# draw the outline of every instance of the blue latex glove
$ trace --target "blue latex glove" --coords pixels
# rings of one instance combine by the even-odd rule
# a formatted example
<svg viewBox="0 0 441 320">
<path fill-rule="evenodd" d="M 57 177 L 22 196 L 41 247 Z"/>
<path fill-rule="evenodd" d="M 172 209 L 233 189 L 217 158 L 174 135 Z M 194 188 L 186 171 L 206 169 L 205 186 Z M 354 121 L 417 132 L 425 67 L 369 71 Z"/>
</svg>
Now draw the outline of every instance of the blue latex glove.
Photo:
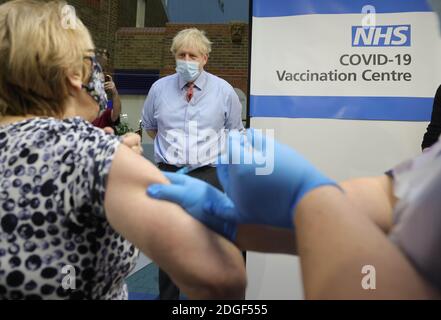
<svg viewBox="0 0 441 320">
<path fill-rule="evenodd" d="M 201 180 L 177 173 L 164 172 L 164 175 L 170 180 L 171 184 L 153 184 L 148 187 L 147 192 L 150 197 L 157 199 L 170 201 L 179 205 L 192 216 L 205 225 L 214 231 L 222 235 L 232 241 L 236 238 L 237 226 L 234 222 L 228 222 L 218 217 L 225 212 L 234 210 L 234 206 L 230 199 L 222 192 L 205 182 Z"/>
<path fill-rule="evenodd" d="M 228 149 L 231 155 L 241 155 L 241 164 L 219 164 L 217 168 L 218 177 L 226 193 L 234 203 L 236 210 L 216 211 L 217 216 L 228 221 L 237 223 L 260 224 L 286 228 L 293 228 L 293 214 L 298 203 L 307 193 L 318 187 L 326 185 L 336 185 L 336 183 L 322 174 L 310 163 L 294 150 L 262 135 L 260 131 L 248 130 L 246 136 L 236 132 L 230 132 Z M 256 160 L 265 158 L 269 161 L 273 161 L 273 173 L 264 175 L 255 170 L 265 166 L 256 164 L 263 162 Z M 249 164 L 244 164 L 244 159 L 255 159 Z"/>
</svg>

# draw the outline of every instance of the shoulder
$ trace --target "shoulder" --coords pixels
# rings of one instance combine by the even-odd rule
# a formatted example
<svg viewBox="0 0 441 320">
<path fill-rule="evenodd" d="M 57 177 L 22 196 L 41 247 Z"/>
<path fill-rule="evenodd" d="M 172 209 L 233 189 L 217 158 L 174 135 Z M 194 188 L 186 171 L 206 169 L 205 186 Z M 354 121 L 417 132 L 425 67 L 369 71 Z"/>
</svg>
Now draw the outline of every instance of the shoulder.
<svg viewBox="0 0 441 320">
<path fill-rule="evenodd" d="M 151 90 L 161 90 L 165 87 L 167 87 L 174 84 L 178 81 L 178 76 L 175 72 L 175 74 L 169 75 L 161 78 L 154 82 L 151 88 Z"/>
<path fill-rule="evenodd" d="M 115 135 L 107 134 L 101 129 L 96 127 L 92 124 L 78 117 L 69 119 L 63 120 L 63 123 L 76 128 L 77 139 L 83 143 L 92 147 L 105 148 L 116 147 L 119 142 L 119 138 Z M 110 108 L 109 110 L 109 116 L 110 114 Z"/>
<path fill-rule="evenodd" d="M 68 132 L 79 136 L 83 136 L 86 134 L 99 137 L 106 135 L 102 129 L 96 127 L 91 123 L 86 121 L 79 117 L 73 117 L 75 118 L 70 118 L 58 121 L 60 122 L 59 126 L 62 128 L 73 129 Z M 102 117 L 106 116 L 106 112 L 111 113 L 110 109 L 108 109 L 101 115 Z"/>
<path fill-rule="evenodd" d="M 111 163 L 113 156 L 116 152 L 120 143 L 119 138 L 113 135 L 106 134 L 103 130 L 95 127 L 91 124 L 78 117 L 63 120 L 52 118 L 35 118 L 8 126 L 5 133 L 9 141 L 6 150 L 12 156 L 18 156 L 23 150 L 27 151 L 23 155 L 39 155 L 33 161 L 33 167 L 41 167 L 52 165 L 54 169 L 54 177 L 66 168 L 70 168 L 72 174 L 75 167 L 77 173 L 87 171 L 87 175 L 94 170 L 97 166 L 104 167 L 102 164 Z M 19 148 L 10 148 L 15 145 Z M 63 164 L 61 168 L 59 164 Z"/>
<path fill-rule="evenodd" d="M 215 85 L 221 89 L 222 90 L 226 92 L 234 93 L 235 92 L 233 87 L 232 86 L 232 85 L 222 78 L 219 77 L 215 75 L 205 71 L 207 78 L 208 81 L 214 85 Z"/>
<path fill-rule="evenodd" d="M 91 154 L 90 149 L 115 149 L 119 142 L 119 138 L 113 135 L 106 134 L 102 129 L 95 127 L 95 126 L 79 117 L 75 117 L 62 120 L 50 118 L 48 119 L 40 119 L 36 124 L 51 137 L 55 138 L 58 143 L 77 152 L 86 152 Z"/>
<path fill-rule="evenodd" d="M 35 131 L 44 132 L 52 136 L 61 136 L 66 135 L 75 136 L 80 135 L 85 132 L 98 131 L 95 127 L 90 124 L 79 117 L 73 117 L 75 118 L 64 119 L 64 120 L 53 118 L 34 118 L 27 121 L 23 123 L 18 123 L 10 126 L 14 131 L 33 132 Z"/>
</svg>

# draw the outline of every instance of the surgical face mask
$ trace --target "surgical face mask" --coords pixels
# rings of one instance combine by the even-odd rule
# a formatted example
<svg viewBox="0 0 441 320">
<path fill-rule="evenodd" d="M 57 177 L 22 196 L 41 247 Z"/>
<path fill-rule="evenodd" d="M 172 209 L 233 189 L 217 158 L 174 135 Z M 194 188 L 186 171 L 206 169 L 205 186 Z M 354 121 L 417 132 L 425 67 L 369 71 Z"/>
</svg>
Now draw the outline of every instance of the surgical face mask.
<svg viewBox="0 0 441 320">
<path fill-rule="evenodd" d="M 192 82 L 196 80 L 200 74 L 201 72 L 199 68 L 199 62 L 180 60 L 176 60 L 176 72 L 181 75 L 181 76 L 185 82 Z"/>
<path fill-rule="evenodd" d="M 99 105 L 100 111 L 105 110 L 107 106 L 108 99 L 105 91 L 104 86 L 105 79 L 103 71 L 99 63 L 97 62 L 96 57 L 86 57 L 91 60 L 92 66 L 91 68 L 92 72 L 88 84 L 82 86 L 87 92 Z"/>
<path fill-rule="evenodd" d="M 438 18 L 438 22 L 440 27 L 440 33 L 441 31 L 441 0 L 428 0 L 428 1 L 431 6 L 433 11 L 437 14 Z"/>
</svg>

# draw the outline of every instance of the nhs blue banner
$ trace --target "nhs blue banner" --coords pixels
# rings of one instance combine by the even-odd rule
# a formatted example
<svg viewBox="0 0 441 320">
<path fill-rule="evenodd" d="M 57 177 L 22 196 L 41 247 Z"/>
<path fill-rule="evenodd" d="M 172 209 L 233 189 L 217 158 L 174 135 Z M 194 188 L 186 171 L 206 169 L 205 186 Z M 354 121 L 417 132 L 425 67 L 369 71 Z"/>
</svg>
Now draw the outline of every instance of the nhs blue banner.
<svg viewBox="0 0 441 320">
<path fill-rule="evenodd" d="M 441 82 L 441 40 L 436 15 L 431 12 L 426 0 L 401 1 L 397 0 L 334 0 L 330 1 L 314 0 L 252 0 L 253 11 L 252 24 L 250 117 L 322 118 L 376 120 L 426 121 L 430 119 L 434 95 Z"/>
</svg>

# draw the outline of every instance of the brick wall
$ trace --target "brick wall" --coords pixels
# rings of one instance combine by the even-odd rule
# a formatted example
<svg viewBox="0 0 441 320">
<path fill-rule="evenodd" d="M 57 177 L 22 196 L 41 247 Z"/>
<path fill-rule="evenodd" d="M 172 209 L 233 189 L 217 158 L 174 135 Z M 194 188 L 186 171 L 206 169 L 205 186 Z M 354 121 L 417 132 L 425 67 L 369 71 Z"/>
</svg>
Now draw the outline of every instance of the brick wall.
<svg viewBox="0 0 441 320">
<path fill-rule="evenodd" d="M 112 58 L 110 63 L 113 64 L 114 51 L 115 43 L 115 37 L 118 26 L 119 18 L 118 14 L 119 10 L 119 1 L 115 0 L 100 0 L 101 4 L 98 28 L 94 35 L 96 39 L 96 46 L 106 48 L 108 49 Z"/>
<path fill-rule="evenodd" d="M 128 27 L 135 27 L 136 23 L 137 0 L 70 0 L 69 2 L 76 7 L 78 15 L 89 29 L 93 37 L 97 47 L 107 48 L 111 55 L 111 63 L 115 68 L 117 63 L 117 58 L 115 54 L 115 48 L 117 36 L 117 31 L 120 29 L 124 30 Z M 167 18 L 163 7 L 160 0 L 148 0 L 146 3 L 146 25 L 153 26 L 164 26 Z M 126 50 L 124 53 L 131 59 L 133 54 Z M 140 35 L 127 35 L 129 40 L 133 36 L 137 39 Z M 136 61 L 135 66 L 139 65 L 143 67 L 145 65 Z M 120 41 L 127 43 L 123 36 Z"/>
<path fill-rule="evenodd" d="M 120 0 L 66 0 L 67 3 L 75 7 L 76 13 L 92 34 L 95 44 L 100 47 L 108 44 L 112 47 L 108 49 L 113 51 L 113 45 L 112 40 L 118 27 L 116 24 L 118 15 L 118 5 Z M 114 10 L 110 15 L 108 14 L 109 6 L 110 2 L 110 9 Z M 8 2 L 5 0 L 0 0 L 0 3 Z M 42 0 L 46 2 L 50 0 Z M 113 36 L 111 33 L 113 30 Z M 127 0 L 132 1 L 134 0 Z"/>
<path fill-rule="evenodd" d="M 163 61 L 163 41 L 166 28 L 123 28 L 118 30 L 116 37 L 116 51 L 114 65 L 115 69 L 125 69 L 158 70 L 162 69 Z"/>
<path fill-rule="evenodd" d="M 146 0 L 145 23 L 144 27 L 164 27 L 168 20 L 167 14 L 165 10 L 161 0 Z"/>
<path fill-rule="evenodd" d="M 114 51 L 116 31 L 121 27 L 133 27 L 136 23 L 136 0 L 66 0 L 67 3 L 75 7 L 76 13 L 89 30 L 97 47 L 101 47 L 108 48 L 109 52 L 113 55 Z M 0 0 L 0 4 L 7 2 L 8 0 Z M 50 0 L 41 0 L 45 2 Z"/>
<path fill-rule="evenodd" d="M 136 21 L 137 9 L 136 0 L 120 0 L 119 3 L 119 8 L 118 28 L 127 27 L 136 27 Z"/>
<path fill-rule="evenodd" d="M 95 43 L 98 46 L 101 41 L 97 39 L 101 38 L 99 32 L 99 22 L 101 18 L 99 3 L 90 3 L 86 0 L 69 0 L 68 3 L 75 7 L 76 14 L 83 23 L 84 23 L 91 33 Z"/>
</svg>

